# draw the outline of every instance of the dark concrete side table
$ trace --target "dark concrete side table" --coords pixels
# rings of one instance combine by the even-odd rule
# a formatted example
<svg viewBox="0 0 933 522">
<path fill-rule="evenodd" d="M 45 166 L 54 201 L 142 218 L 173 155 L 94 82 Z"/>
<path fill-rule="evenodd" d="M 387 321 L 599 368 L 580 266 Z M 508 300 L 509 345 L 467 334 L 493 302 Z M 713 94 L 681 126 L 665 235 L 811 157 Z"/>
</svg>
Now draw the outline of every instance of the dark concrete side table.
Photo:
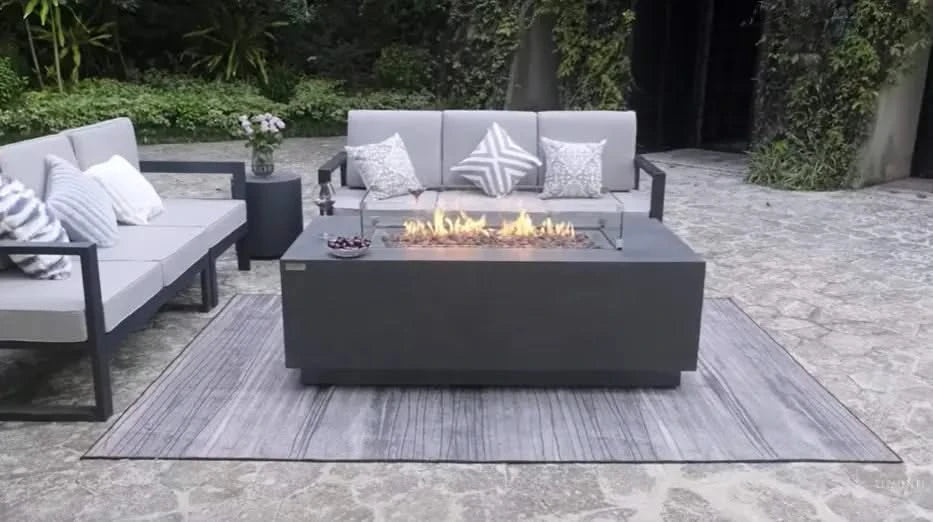
<svg viewBox="0 0 933 522">
<path fill-rule="evenodd" d="M 266 177 L 248 176 L 246 182 L 246 199 L 248 223 L 247 247 L 252 259 L 271 259 L 278 258 L 284 253 L 303 230 L 303 217 L 301 179 L 297 174 L 277 170 L 273 175 Z"/>
</svg>

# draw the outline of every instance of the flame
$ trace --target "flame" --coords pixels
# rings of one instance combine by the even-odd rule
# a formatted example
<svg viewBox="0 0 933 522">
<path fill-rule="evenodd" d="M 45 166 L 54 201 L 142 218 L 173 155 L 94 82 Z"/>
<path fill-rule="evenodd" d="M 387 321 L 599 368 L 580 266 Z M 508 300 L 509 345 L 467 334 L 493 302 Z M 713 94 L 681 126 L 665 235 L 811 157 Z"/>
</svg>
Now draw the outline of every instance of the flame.
<svg viewBox="0 0 933 522">
<path fill-rule="evenodd" d="M 515 219 L 503 221 L 497 229 L 489 228 L 485 215 L 474 219 L 461 210 L 457 216 L 452 218 L 447 216 L 444 210 L 437 208 L 434 212 L 431 221 L 415 220 L 406 220 L 403 224 L 404 228 L 403 239 L 425 239 L 450 237 L 479 236 L 503 238 L 520 237 L 559 237 L 572 238 L 576 236 L 575 228 L 571 223 L 563 222 L 554 222 L 548 217 L 539 224 L 535 223 L 525 210 L 521 210 Z"/>
</svg>

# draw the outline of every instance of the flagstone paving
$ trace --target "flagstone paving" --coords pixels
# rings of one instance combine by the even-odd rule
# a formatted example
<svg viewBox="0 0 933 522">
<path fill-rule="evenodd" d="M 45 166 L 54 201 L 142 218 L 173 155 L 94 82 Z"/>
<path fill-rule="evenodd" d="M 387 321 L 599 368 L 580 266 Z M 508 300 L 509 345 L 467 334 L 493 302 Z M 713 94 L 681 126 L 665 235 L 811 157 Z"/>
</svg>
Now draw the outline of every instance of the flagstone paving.
<svg viewBox="0 0 933 522">
<path fill-rule="evenodd" d="M 622 465 L 483 465 L 124 461 L 83 461 L 79 458 L 110 425 L 0 423 L 0 520 L 497 520 L 867 520 L 921 521 L 933 518 L 933 203 L 911 184 L 829 193 L 791 193 L 743 184 L 744 163 L 741 157 L 692 151 L 652 155 L 669 170 L 666 223 L 708 259 L 707 295 L 732 298 L 903 458 L 903 465 L 808 464 Z M 133 335 L 115 358 L 113 372 L 118 413 L 132 403 L 210 319 L 210 315 L 188 312 L 161 312 L 149 327 Z M 63 363 L 7 352 L 0 361 L 0 394 L 32 389 L 44 400 L 90 396 L 87 362 L 72 358 Z M 306 218 L 313 218 L 316 208 L 308 201 L 317 166 L 341 146 L 342 138 L 288 140 L 277 156 L 278 167 L 303 173 Z M 252 272 L 238 272 L 230 254 L 220 262 L 222 300 L 238 293 L 279 291 L 276 263 L 256 261 Z M 241 143 L 143 146 L 145 158 L 246 159 Z M 217 176 L 151 176 L 162 195 L 223 197 L 227 181 Z"/>
</svg>

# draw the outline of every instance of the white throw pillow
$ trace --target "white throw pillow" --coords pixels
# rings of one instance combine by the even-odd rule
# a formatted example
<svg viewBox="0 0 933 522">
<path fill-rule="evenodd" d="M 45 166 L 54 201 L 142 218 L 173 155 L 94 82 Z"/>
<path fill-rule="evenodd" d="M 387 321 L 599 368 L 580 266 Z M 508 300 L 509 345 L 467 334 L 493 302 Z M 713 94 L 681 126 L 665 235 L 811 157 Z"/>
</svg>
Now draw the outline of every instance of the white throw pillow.
<svg viewBox="0 0 933 522">
<path fill-rule="evenodd" d="M 546 169 L 543 188 L 540 197 L 544 199 L 557 198 L 599 198 L 602 194 L 602 155 L 606 140 L 590 143 L 563 142 L 542 137 L 541 143 L 545 158 Z"/>
<path fill-rule="evenodd" d="M 146 179 L 134 166 L 121 156 L 115 155 L 105 162 L 92 166 L 85 171 L 86 175 L 90 176 L 100 183 L 110 198 L 118 221 L 125 224 L 134 225 L 146 225 L 149 220 L 163 212 L 164 208 L 162 201 L 153 187 Z"/>
<path fill-rule="evenodd" d="M 529 153 L 516 144 L 498 123 L 493 123 L 484 137 L 469 156 L 449 170 L 457 172 L 481 189 L 489 196 L 502 197 L 512 192 L 517 182 L 542 163 L 534 154 Z"/>
<path fill-rule="evenodd" d="M 396 133 L 381 142 L 359 146 L 345 146 L 348 156 L 348 160 L 354 163 L 365 185 L 375 199 L 384 199 L 406 195 L 414 191 L 423 191 L 424 187 L 417 178 L 405 144 L 399 134 Z"/>
</svg>

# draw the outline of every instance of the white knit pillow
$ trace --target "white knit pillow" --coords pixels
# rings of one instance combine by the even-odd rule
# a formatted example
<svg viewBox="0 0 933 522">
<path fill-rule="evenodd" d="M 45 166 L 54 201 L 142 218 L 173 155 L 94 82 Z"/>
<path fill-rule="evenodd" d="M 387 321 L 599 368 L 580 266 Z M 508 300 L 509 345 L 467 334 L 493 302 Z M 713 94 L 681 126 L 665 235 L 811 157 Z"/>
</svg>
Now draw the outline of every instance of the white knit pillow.
<svg viewBox="0 0 933 522">
<path fill-rule="evenodd" d="M 118 221 L 125 224 L 134 225 L 146 225 L 149 220 L 163 212 L 164 208 L 162 201 L 153 187 L 139 171 L 123 157 L 115 155 L 106 162 L 91 166 L 84 173 L 99 182 L 110 198 Z"/>
</svg>

